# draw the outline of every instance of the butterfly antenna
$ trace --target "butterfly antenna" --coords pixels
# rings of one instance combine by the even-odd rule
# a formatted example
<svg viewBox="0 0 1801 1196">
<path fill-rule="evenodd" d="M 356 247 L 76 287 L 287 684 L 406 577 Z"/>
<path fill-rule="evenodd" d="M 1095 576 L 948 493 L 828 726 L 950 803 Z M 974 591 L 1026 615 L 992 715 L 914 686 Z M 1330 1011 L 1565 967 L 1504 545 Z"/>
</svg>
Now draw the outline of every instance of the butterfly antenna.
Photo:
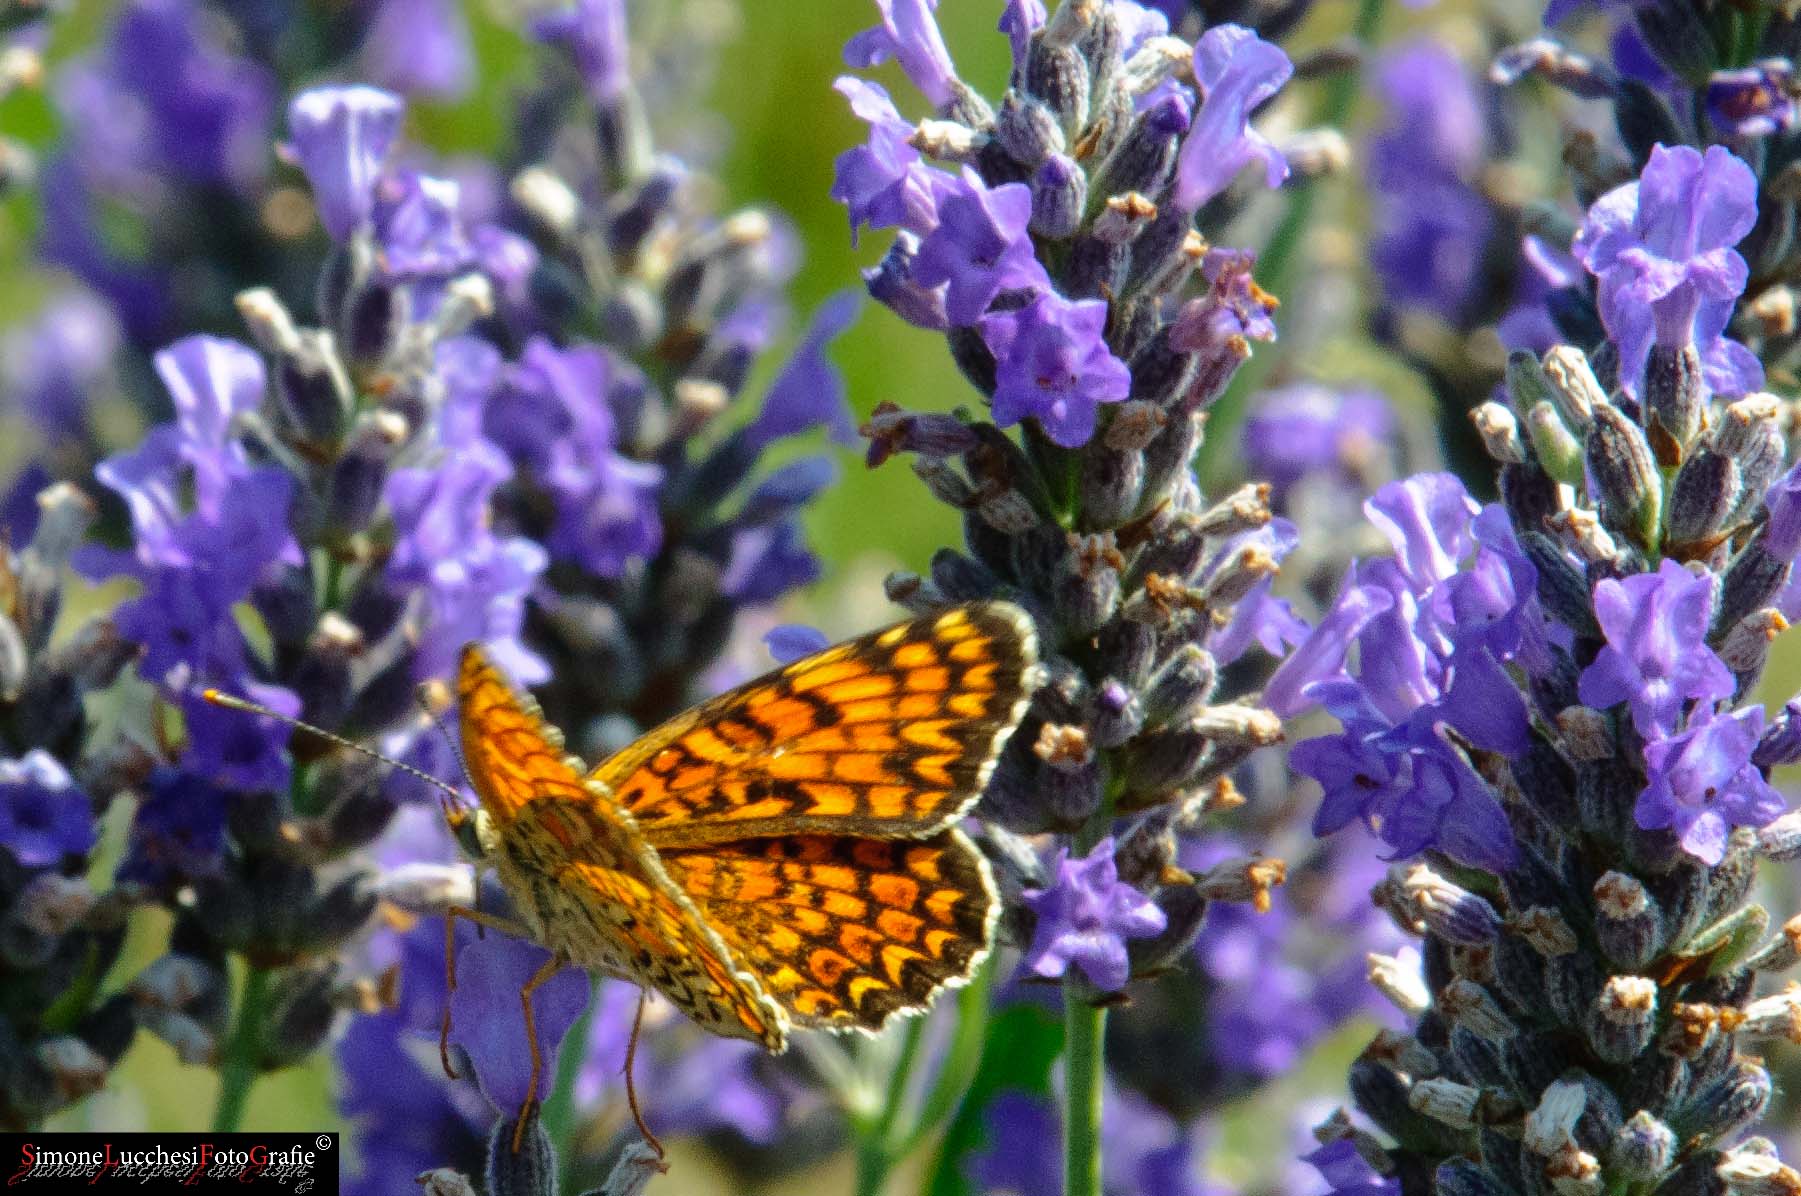
<svg viewBox="0 0 1801 1196">
<path fill-rule="evenodd" d="M 659 1164 L 666 1158 L 663 1146 L 647 1125 L 641 1113 L 637 1098 L 633 1073 L 636 1051 L 640 1036 L 643 1015 L 648 996 L 645 990 L 641 988 L 625 1058 L 624 1076 L 629 1109 L 638 1130 L 648 1145 L 655 1151 Z"/>
<path fill-rule="evenodd" d="M 458 739 L 452 732 L 441 711 L 433 706 L 428 696 L 426 687 L 422 686 L 415 690 L 415 698 L 418 705 L 444 738 L 458 764 L 459 770 L 468 787 L 473 790 L 476 786 L 460 743 Z"/>
<path fill-rule="evenodd" d="M 259 703 L 208 687 L 200 692 L 200 697 L 209 704 L 244 713 L 272 719 L 389 766 L 431 786 L 439 791 L 449 808 L 460 808 L 464 802 L 462 794 L 453 786 L 429 773 L 310 723 L 281 713 Z"/>
</svg>

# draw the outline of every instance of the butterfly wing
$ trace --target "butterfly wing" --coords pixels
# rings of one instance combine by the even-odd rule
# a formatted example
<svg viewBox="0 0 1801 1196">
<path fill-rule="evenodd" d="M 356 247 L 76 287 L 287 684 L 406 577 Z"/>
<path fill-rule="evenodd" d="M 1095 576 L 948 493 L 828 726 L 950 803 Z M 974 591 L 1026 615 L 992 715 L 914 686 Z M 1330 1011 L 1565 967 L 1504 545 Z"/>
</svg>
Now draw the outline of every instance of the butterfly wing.
<svg viewBox="0 0 1801 1196">
<path fill-rule="evenodd" d="M 708 921 L 798 1026 L 877 1031 L 894 1012 L 925 1008 L 941 988 L 965 980 L 986 952 L 997 904 L 987 864 L 962 832 L 951 829 L 917 841 L 830 835 L 793 835 L 663 852 L 661 858 L 671 877 L 701 908 Z"/>
<path fill-rule="evenodd" d="M 476 645 L 464 650 L 459 677 L 461 737 L 471 780 L 491 822 L 491 860 L 516 907 L 546 947 L 563 951 L 579 966 L 611 972 L 653 986 L 696 1021 L 714 1033 L 755 1040 L 774 1052 L 785 1048 L 785 1019 L 755 977 L 739 968 L 728 945 L 707 924 L 692 900 L 673 882 L 628 815 L 582 775 L 580 762 L 564 754 L 560 733 L 544 723 L 534 703 L 519 697 Z"/>
<path fill-rule="evenodd" d="M 1012 604 L 991 602 L 961 606 L 839 644 L 728 692 L 668 722 L 595 768 L 590 778 L 607 787 L 658 850 L 806 833 L 928 837 L 951 825 L 980 796 L 999 750 L 1024 713 L 1031 687 L 1037 647 L 1031 619 Z"/>
</svg>

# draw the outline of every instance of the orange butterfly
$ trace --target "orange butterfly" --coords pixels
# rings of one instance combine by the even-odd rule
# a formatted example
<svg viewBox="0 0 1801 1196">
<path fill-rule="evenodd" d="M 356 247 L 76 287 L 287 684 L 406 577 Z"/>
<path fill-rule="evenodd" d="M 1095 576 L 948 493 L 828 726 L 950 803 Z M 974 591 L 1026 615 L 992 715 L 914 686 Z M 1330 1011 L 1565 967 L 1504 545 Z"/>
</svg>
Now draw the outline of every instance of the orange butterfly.
<svg viewBox="0 0 1801 1196">
<path fill-rule="evenodd" d="M 1021 720 L 1037 673 L 1032 621 L 1015 605 L 991 602 L 957 607 L 844 642 L 749 682 L 670 720 L 589 771 L 474 644 L 464 648 L 458 680 L 460 736 L 479 810 L 450 809 L 453 826 L 498 873 L 521 925 L 462 907 L 452 909 L 446 934 L 459 916 L 537 941 L 555 954 L 522 993 L 536 1095 L 540 1069 L 529 994 L 567 963 L 656 989 L 707 1030 L 783 1051 L 791 1027 L 878 1030 L 892 1014 L 924 1010 L 941 988 L 965 981 L 987 950 L 998 902 L 987 864 L 956 823 L 980 797 L 1002 745 Z"/>
</svg>

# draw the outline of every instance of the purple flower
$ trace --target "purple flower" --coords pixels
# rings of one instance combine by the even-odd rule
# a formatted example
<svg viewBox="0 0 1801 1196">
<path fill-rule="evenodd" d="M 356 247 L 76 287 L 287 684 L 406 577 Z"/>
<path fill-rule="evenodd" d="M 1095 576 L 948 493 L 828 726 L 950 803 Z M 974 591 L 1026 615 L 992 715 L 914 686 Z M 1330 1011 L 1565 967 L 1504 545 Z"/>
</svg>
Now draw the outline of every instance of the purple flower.
<svg viewBox="0 0 1801 1196">
<path fill-rule="evenodd" d="M 1758 705 L 1717 716 L 1699 711 L 1681 733 L 1645 745 L 1648 783 L 1635 804 L 1636 823 L 1643 829 L 1673 829 L 1685 851 L 1712 866 L 1721 863 L 1731 828 L 1738 826 L 1763 827 L 1783 812 L 1786 804 L 1751 760 L 1764 726 L 1764 712 Z"/>
<path fill-rule="evenodd" d="M 629 48 L 627 36 L 626 7 L 624 0 L 577 0 L 571 9 L 539 18 L 533 25 L 534 33 L 545 42 L 565 46 L 572 55 L 593 99 L 600 105 L 610 105 L 629 85 Z"/>
<path fill-rule="evenodd" d="M 265 67 L 227 52 L 211 35 L 207 12 L 186 0 L 135 0 L 123 8 L 98 54 L 70 68 L 60 80 L 57 97 L 72 138 L 71 150 L 84 178 L 101 191 L 152 203 L 171 180 L 202 186 L 223 186 L 247 195 L 261 182 L 269 163 L 269 133 L 274 104 L 274 81 Z"/>
<path fill-rule="evenodd" d="M 1026 891 L 1023 901 L 1038 917 L 1032 941 L 1022 963 L 1038 976 L 1062 978 L 1073 963 L 1099 992 L 1114 992 L 1123 988 L 1130 974 L 1125 939 L 1155 936 L 1166 927 L 1165 913 L 1139 891 L 1119 880 L 1114 857 L 1114 842 L 1110 836 L 1096 845 L 1086 857 L 1071 858 L 1067 848 L 1059 848 L 1050 889 Z"/>
<path fill-rule="evenodd" d="M 910 143 L 915 127 L 900 116 L 884 87 L 848 75 L 835 81 L 834 88 L 849 101 L 853 114 L 870 126 L 868 141 L 842 152 L 835 161 L 831 198 L 846 205 L 852 226 L 853 246 L 863 225 L 875 229 L 902 226 L 924 233 L 935 224 L 934 191 L 949 177 L 924 165 L 918 152 Z"/>
<path fill-rule="evenodd" d="M 217 871 L 225 838 L 226 793 L 200 777 L 170 768 L 159 768 L 152 773 L 135 813 L 118 879 L 160 891 Z"/>
<path fill-rule="evenodd" d="M 1797 464 L 1770 486 L 1765 495 L 1765 505 L 1768 512 L 1768 520 L 1763 536 L 1763 550 L 1776 560 L 1793 561 L 1801 551 L 1801 464 Z"/>
<path fill-rule="evenodd" d="M 1328 1196 L 1400 1196 L 1402 1190 L 1399 1178 L 1383 1177 L 1358 1152 L 1352 1138 L 1338 1138 L 1303 1157 L 1316 1169 L 1329 1186 Z"/>
<path fill-rule="evenodd" d="M 189 688 L 179 695 L 188 737 L 180 760 L 184 771 L 235 792 L 284 791 L 291 777 L 291 763 L 285 751 L 292 730 L 279 720 L 222 709 L 205 701 Z M 294 719 L 302 714 L 300 697 L 287 689 L 238 678 L 229 687 L 276 712 Z"/>
<path fill-rule="evenodd" d="M 1715 71 L 1709 79 L 1705 92 L 1706 111 L 1713 126 L 1723 134 L 1734 137 L 1764 137 L 1786 131 L 1794 125 L 1801 110 L 1797 104 L 1793 64 L 1783 59 L 1771 59 L 1738 69 Z"/>
<path fill-rule="evenodd" d="M 88 291 L 75 289 L 58 294 L 30 324 L 13 327 L 0 340 L 0 396 L 30 418 L 53 450 L 79 440 L 85 435 L 95 391 L 108 379 L 121 339 L 119 324 L 111 310 Z"/>
<path fill-rule="evenodd" d="M 934 106 L 943 107 L 953 98 L 956 74 L 933 14 L 938 0 L 874 0 L 882 23 L 852 37 L 845 47 L 844 58 L 847 65 L 859 68 L 872 67 L 894 57 L 913 84 Z"/>
<path fill-rule="evenodd" d="M 1630 703 L 1635 726 L 1646 738 L 1672 733 L 1686 701 L 1693 699 L 1707 704 L 1732 697 L 1736 684 L 1731 673 L 1704 641 L 1713 608 L 1713 580 L 1666 558 L 1656 574 L 1642 574 L 1597 582 L 1593 598 L 1596 616 L 1607 642 L 1579 679 L 1578 696 L 1587 705 L 1603 708 L 1622 702 Z"/>
<path fill-rule="evenodd" d="M 783 1129 L 788 1097 L 762 1074 L 762 1053 L 751 1043 L 700 1034 L 691 1026 L 659 1016 L 666 1007 L 653 996 L 636 1062 L 637 1091 L 657 1094 L 643 1109 L 653 1131 L 661 1135 L 690 1135 L 724 1130 L 761 1145 L 776 1142 Z M 621 1068 L 641 990 L 630 984 L 608 983 L 599 988 L 595 1013 L 574 1088 L 575 1100 L 583 1107 L 595 1107 L 609 1099 L 622 1106 L 625 1100 Z"/>
<path fill-rule="evenodd" d="M 531 943 L 496 935 L 469 944 L 457 953 L 457 987 L 450 1000 L 451 1040 L 467 1052 L 483 1095 L 504 1117 L 516 1116 L 529 1095 L 542 1098 L 555 1074 L 561 1041 L 585 1007 L 589 998 L 588 981 L 580 971 L 565 967 L 531 993 L 531 1004 L 542 1066 L 535 1094 L 531 1088 L 531 1060 L 520 993 L 551 954 Z"/>
<path fill-rule="evenodd" d="M 408 171 L 379 180 L 375 190 L 374 226 L 383 271 L 389 278 L 413 281 L 437 281 L 477 265 L 476 250 L 460 217 L 460 185 L 453 180 Z"/>
<path fill-rule="evenodd" d="M 1226 188 L 1245 166 L 1257 160 L 1264 164 L 1266 186 L 1277 187 L 1288 177 L 1288 165 L 1282 154 L 1267 138 L 1250 127 L 1250 114 L 1279 90 L 1292 74 L 1293 66 L 1284 51 L 1241 26 L 1225 23 L 1206 30 L 1194 47 L 1193 69 L 1202 100 L 1179 156 L 1174 201 L 1183 210 L 1193 211 Z"/>
<path fill-rule="evenodd" d="M 801 624 L 782 624 L 773 628 L 764 635 L 763 640 L 772 658 L 780 665 L 788 664 L 825 649 L 831 642 L 823 632 L 812 626 Z"/>
<path fill-rule="evenodd" d="M 823 426 L 840 445 L 856 443 L 855 423 L 846 400 L 842 377 L 824 353 L 827 346 L 857 319 L 861 299 L 853 290 L 839 293 L 820 305 L 800 344 L 770 386 L 758 413 L 744 431 L 749 445 L 757 453 L 783 438 Z"/>
<path fill-rule="evenodd" d="M 1017 182 L 990 189 L 973 170 L 966 167 L 960 178 L 948 184 L 938 200 L 939 223 L 919 244 L 913 267 L 913 281 L 928 289 L 948 283 L 944 308 L 953 325 L 973 325 L 1002 289 L 1048 288 L 1051 282 L 1036 257 L 1027 227 L 1033 211 L 1030 188 Z"/>
<path fill-rule="evenodd" d="M 1166 1196 L 1223 1196 L 1223 1189 L 1202 1179 L 1199 1134 L 1128 1089 L 1109 1089 L 1104 1096 L 1101 1130 L 1102 1189 L 1108 1193 Z M 996 1196 L 1059 1191 L 1062 1180 L 1060 1164 L 1062 1130 L 1055 1109 L 1047 1098 L 1006 1090 L 995 1097 L 986 1111 L 988 1150 L 970 1160 L 970 1177 L 978 1191 Z"/>
<path fill-rule="evenodd" d="M 1272 317 L 1278 301 L 1257 284 L 1253 275 L 1256 255 L 1248 250 L 1210 248 L 1202 259 L 1201 275 L 1209 284 L 1209 292 L 1184 304 L 1170 330 L 1171 346 L 1181 351 L 1217 354 L 1223 351 L 1231 358 L 1242 356 L 1245 340 L 1274 341 L 1278 335 Z"/>
<path fill-rule="evenodd" d="M 496 538 L 489 529 L 489 503 L 494 490 L 512 471 L 494 447 L 478 442 L 463 448 L 435 468 L 395 470 L 388 479 L 384 495 L 395 523 L 396 543 L 385 574 L 390 585 L 422 589 L 427 606 L 415 669 L 419 679 L 448 676 L 462 644 L 476 640 L 487 645 L 500 666 L 521 684 L 532 684 L 548 676 L 547 665 L 519 641 L 526 596 L 547 564 L 543 548 L 522 537 Z"/>
<path fill-rule="evenodd" d="M 490 1113 L 470 1085 L 446 1083 L 435 1060 L 425 1066 L 411 1047 L 414 1036 L 398 1013 L 388 1012 L 353 1019 L 337 1045 L 340 1114 L 356 1131 L 355 1169 L 346 1171 L 344 1190 L 350 1196 L 387 1196 L 417 1186 L 417 1176 L 433 1168 L 449 1167 L 466 1174 L 480 1174 L 485 1158 Z M 443 974 L 441 936 L 437 972 Z"/>
<path fill-rule="evenodd" d="M 1243 427 L 1242 442 L 1247 475 L 1270 483 L 1278 503 L 1302 479 L 1316 475 L 1335 477 L 1348 486 L 1358 486 L 1399 435 L 1393 410 L 1388 401 L 1372 391 L 1356 390 L 1340 392 L 1313 385 L 1296 385 L 1258 394 Z"/>
<path fill-rule="evenodd" d="M 1599 279 L 1599 304 L 1603 322 L 1619 353 L 1621 379 L 1634 395 L 1653 343 L 1676 349 L 1694 343 L 1701 355 L 1708 385 L 1718 394 L 1735 395 L 1762 385 L 1762 367 L 1748 349 L 1722 335 L 1748 278 L 1748 266 L 1732 247 L 1752 230 L 1757 218 L 1757 181 L 1749 167 L 1720 146 L 1709 146 L 1705 155 L 1688 146 L 1654 147 L 1640 180 L 1612 189 L 1591 206 L 1572 247 L 1576 258 Z"/>
<path fill-rule="evenodd" d="M 404 102 L 397 96 L 370 86 L 314 88 L 300 93 L 290 102 L 288 121 L 294 151 L 312 187 L 321 222 L 335 241 L 344 242 L 371 219 L 375 208 L 375 189 L 404 117 Z"/>
<path fill-rule="evenodd" d="M 154 355 L 155 369 L 171 397 L 181 438 L 181 456 L 193 471 L 197 509 L 211 519 L 218 519 L 225 486 L 244 471 L 243 455 L 233 439 L 235 419 L 257 409 L 263 401 L 266 379 L 262 357 L 238 342 L 210 336 L 189 336 Z"/>
<path fill-rule="evenodd" d="M 62 764 L 42 749 L 32 749 L 21 758 L 0 759 L 0 842 L 21 866 L 38 867 L 58 864 L 66 855 L 85 855 L 96 840 L 94 812 L 89 797 L 77 787 Z"/>
<path fill-rule="evenodd" d="M 1032 33 L 1044 26 L 1048 14 L 1043 0 L 1008 0 L 997 26 L 998 31 L 1006 33 L 1009 38 L 1013 63 L 1022 69 L 1025 63 Z"/>
<path fill-rule="evenodd" d="M 464 95 L 470 88 L 474 64 L 468 24 L 455 0 L 380 0 L 365 34 L 361 56 L 366 76 L 387 87 L 400 92 L 453 99 Z"/>
<path fill-rule="evenodd" d="M 1070 301 L 1050 290 L 1041 292 L 1025 308 L 983 316 L 979 323 L 982 335 L 996 359 L 996 387 L 992 402 L 993 416 L 998 426 L 1007 427 L 1034 416 L 1051 440 L 1066 447 L 1080 447 L 1094 435 L 1098 405 L 1126 399 L 1132 381 L 1126 364 L 1113 355 L 1102 336 L 1109 308 L 1105 300 Z"/>
</svg>

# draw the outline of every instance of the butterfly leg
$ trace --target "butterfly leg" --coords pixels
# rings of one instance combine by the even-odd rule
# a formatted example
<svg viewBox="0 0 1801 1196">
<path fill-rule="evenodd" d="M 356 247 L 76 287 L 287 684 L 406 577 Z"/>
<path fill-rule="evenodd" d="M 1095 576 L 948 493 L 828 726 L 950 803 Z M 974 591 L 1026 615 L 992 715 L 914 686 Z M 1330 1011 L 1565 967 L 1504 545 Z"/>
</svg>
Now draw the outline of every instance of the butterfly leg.
<svg viewBox="0 0 1801 1196">
<path fill-rule="evenodd" d="M 516 1155 L 521 1148 L 524 1128 L 529 1114 L 537 1104 L 543 1063 L 538 1043 L 531 999 L 534 992 L 559 972 L 569 962 L 566 955 L 559 950 L 545 962 L 520 990 L 520 997 L 526 1034 L 532 1065 L 526 1097 L 516 1122 L 512 1142 L 512 1150 Z"/>
<path fill-rule="evenodd" d="M 640 988 L 640 996 L 637 1004 L 625 1058 L 624 1075 L 629 1109 L 638 1130 L 646 1142 L 655 1152 L 660 1164 L 665 1159 L 665 1152 L 660 1142 L 648 1127 L 640 1111 L 635 1086 L 633 1071 L 636 1052 L 639 1040 L 644 1009 L 648 999 L 648 992 Z"/>
<path fill-rule="evenodd" d="M 501 917 L 468 907 L 452 905 L 445 908 L 445 949 L 447 997 L 442 1013 L 440 1040 L 440 1060 L 445 1074 L 452 1079 L 459 1078 L 450 1061 L 448 1051 L 448 1038 L 451 1026 L 451 1016 L 448 996 L 456 990 L 455 949 L 455 924 L 459 918 L 513 937 L 530 940 L 531 935 L 524 927 Z"/>
</svg>

